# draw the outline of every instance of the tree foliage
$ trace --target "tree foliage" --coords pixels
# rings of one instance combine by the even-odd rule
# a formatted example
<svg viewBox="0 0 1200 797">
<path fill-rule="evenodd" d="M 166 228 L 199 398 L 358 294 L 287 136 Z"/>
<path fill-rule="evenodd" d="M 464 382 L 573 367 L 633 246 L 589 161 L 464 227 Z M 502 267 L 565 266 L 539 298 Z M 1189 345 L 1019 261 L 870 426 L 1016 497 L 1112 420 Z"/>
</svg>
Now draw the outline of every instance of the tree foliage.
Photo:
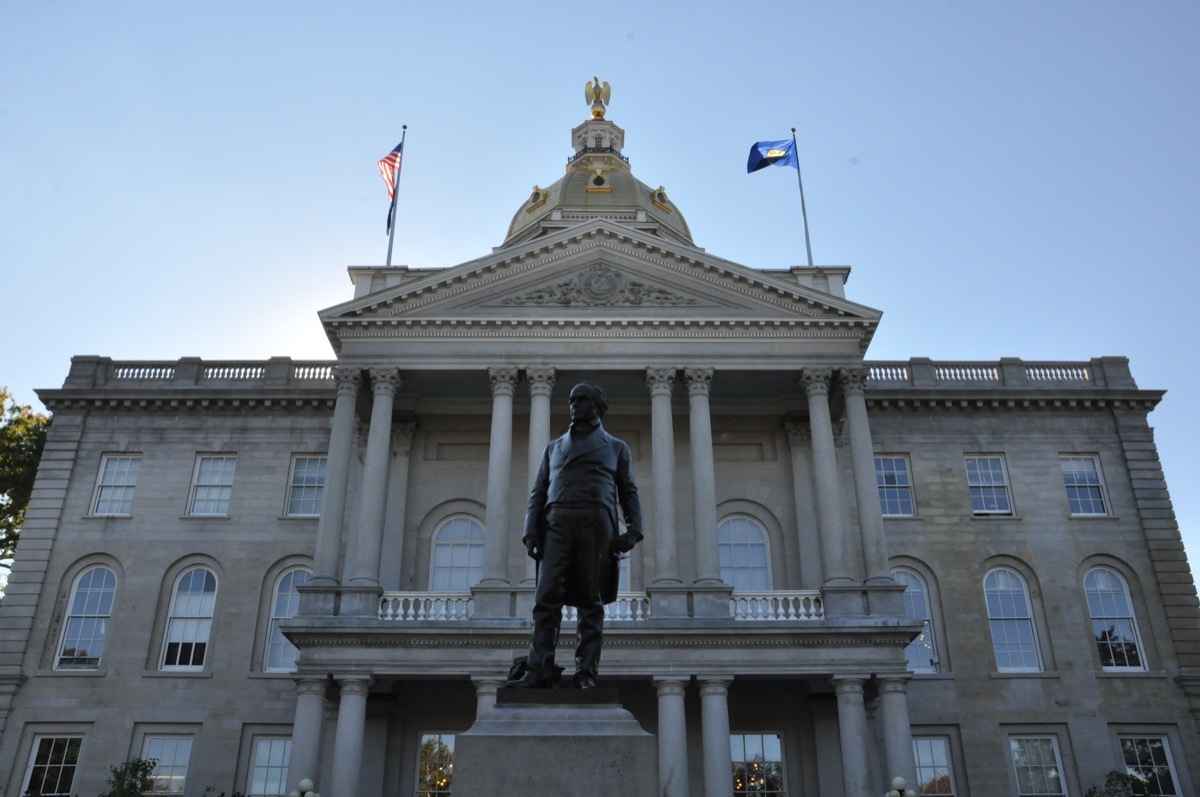
<svg viewBox="0 0 1200 797">
<path fill-rule="evenodd" d="M 158 762 L 151 759 L 132 758 L 116 766 L 109 767 L 111 774 L 108 780 L 109 789 L 98 797 L 140 797 L 154 786 L 152 775 Z"/>
<path fill-rule="evenodd" d="M 1133 775 L 1117 770 L 1110 770 L 1106 776 L 1104 787 L 1091 786 L 1085 793 L 1085 797 L 1129 797 L 1134 793 L 1133 788 L 1139 781 Z M 1148 792 L 1142 791 L 1138 794 Z"/>
<path fill-rule="evenodd" d="M 30 406 L 17 404 L 7 388 L 0 386 L 0 561 L 12 558 L 23 522 L 51 419 L 47 416 L 34 412 Z"/>
</svg>

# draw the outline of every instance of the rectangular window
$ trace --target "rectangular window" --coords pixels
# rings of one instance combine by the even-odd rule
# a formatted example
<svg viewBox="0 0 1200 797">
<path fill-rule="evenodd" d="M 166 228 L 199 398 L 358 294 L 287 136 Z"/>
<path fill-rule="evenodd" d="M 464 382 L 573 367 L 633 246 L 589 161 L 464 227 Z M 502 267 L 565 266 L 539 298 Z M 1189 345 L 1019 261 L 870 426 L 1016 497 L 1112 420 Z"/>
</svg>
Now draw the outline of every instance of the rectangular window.
<svg viewBox="0 0 1200 797">
<path fill-rule="evenodd" d="M 287 738 L 272 738 L 263 737 L 253 739 L 252 760 L 246 797 L 283 797 L 290 791 L 287 787 L 287 774 L 290 763 L 291 740 Z"/>
<path fill-rule="evenodd" d="M 92 515 L 130 515 L 132 502 L 140 465 L 140 455 L 105 455 L 102 459 L 92 504 Z"/>
<path fill-rule="evenodd" d="M 1133 779 L 1133 794 L 1175 797 L 1182 795 L 1174 769 L 1167 739 L 1160 736 L 1120 736 L 1120 743 L 1126 771 Z"/>
<path fill-rule="evenodd" d="M 911 516 L 915 514 L 911 479 L 908 458 L 904 456 L 884 456 L 874 458 L 875 472 L 881 513 L 885 516 Z"/>
<path fill-rule="evenodd" d="M 451 794 L 453 773 L 454 741 L 454 734 L 426 733 L 421 735 L 421 742 L 419 752 L 417 794 L 421 797 L 444 797 Z"/>
<path fill-rule="evenodd" d="M 1015 772 L 1019 796 L 1024 797 L 1066 797 L 1066 790 L 1056 737 L 1023 736 L 1010 738 L 1010 750 Z"/>
<path fill-rule="evenodd" d="M 786 795 L 781 735 L 773 733 L 730 734 L 730 742 L 732 766 L 732 785 L 734 797 L 767 797 L 771 795 Z"/>
<path fill-rule="evenodd" d="M 193 480 L 189 510 L 190 515 L 224 516 L 228 514 L 236 461 L 236 456 L 215 456 L 207 455 L 198 457 Z"/>
<path fill-rule="evenodd" d="M 948 740 L 944 737 L 913 737 L 913 751 L 916 770 L 917 785 L 916 790 L 919 795 L 938 797 L 952 797 L 956 794 Z"/>
<path fill-rule="evenodd" d="M 327 462 L 326 456 L 298 456 L 293 459 L 290 479 L 286 514 L 290 516 L 305 517 L 317 517 L 321 512 Z"/>
<path fill-rule="evenodd" d="M 1063 479 L 1071 515 L 1108 515 L 1108 509 L 1104 487 L 1097 460 L 1094 456 L 1065 455 L 1060 457 Z"/>
<path fill-rule="evenodd" d="M 43 797 L 71 797 L 74 778 L 78 764 L 79 754 L 82 743 L 82 736 L 40 736 L 35 737 L 23 787 L 21 794 L 31 794 Z"/>
<path fill-rule="evenodd" d="M 1004 460 L 1002 456 L 967 456 L 966 467 L 973 512 L 977 515 L 1013 515 L 1012 506 Z"/>
<path fill-rule="evenodd" d="M 183 794 L 185 785 L 190 755 L 192 739 L 187 736 L 146 736 L 143 745 L 142 758 L 156 762 L 150 777 L 151 781 L 151 788 L 143 794 L 147 797 L 166 797 Z"/>
</svg>

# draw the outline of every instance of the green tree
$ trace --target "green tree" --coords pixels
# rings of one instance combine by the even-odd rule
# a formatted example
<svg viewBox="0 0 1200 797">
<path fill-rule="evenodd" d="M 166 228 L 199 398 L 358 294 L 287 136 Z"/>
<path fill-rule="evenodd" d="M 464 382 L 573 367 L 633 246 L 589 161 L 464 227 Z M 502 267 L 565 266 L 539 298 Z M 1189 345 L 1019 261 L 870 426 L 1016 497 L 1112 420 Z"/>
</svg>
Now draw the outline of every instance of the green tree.
<svg viewBox="0 0 1200 797">
<path fill-rule="evenodd" d="M 0 387 L 0 567 L 8 568 L 4 562 L 13 556 L 23 522 L 51 419 L 47 416 L 34 412 L 30 406 L 17 404 L 7 387 Z"/>
<path fill-rule="evenodd" d="M 132 758 L 116 766 L 110 766 L 111 775 L 108 779 L 109 790 L 101 793 L 100 797 L 140 797 L 153 786 L 152 774 L 158 762 L 151 759 Z"/>
<path fill-rule="evenodd" d="M 1134 786 L 1141 782 L 1132 775 L 1118 770 L 1112 770 L 1107 773 L 1104 787 L 1091 786 L 1085 793 L 1085 797 L 1129 797 L 1134 794 Z M 1145 794 L 1145 791 L 1139 791 L 1138 794 Z"/>
</svg>

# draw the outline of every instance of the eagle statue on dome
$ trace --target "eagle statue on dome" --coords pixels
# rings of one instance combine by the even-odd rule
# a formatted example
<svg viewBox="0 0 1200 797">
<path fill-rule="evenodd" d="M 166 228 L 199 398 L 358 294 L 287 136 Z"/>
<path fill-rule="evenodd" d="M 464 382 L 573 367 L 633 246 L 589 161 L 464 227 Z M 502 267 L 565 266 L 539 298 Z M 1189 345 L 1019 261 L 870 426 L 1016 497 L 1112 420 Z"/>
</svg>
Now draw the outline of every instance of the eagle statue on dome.
<svg viewBox="0 0 1200 797">
<path fill-rule="evenodd" d="M 600 83 L 598 77 L 594 77 L 593 81 L 585 83 L 585 99 L 591 106 L 593 119 L 603 119 L 605 115 L 605 106 L 610 103 L 611 90 L 609 82 Z"/>
</svg>

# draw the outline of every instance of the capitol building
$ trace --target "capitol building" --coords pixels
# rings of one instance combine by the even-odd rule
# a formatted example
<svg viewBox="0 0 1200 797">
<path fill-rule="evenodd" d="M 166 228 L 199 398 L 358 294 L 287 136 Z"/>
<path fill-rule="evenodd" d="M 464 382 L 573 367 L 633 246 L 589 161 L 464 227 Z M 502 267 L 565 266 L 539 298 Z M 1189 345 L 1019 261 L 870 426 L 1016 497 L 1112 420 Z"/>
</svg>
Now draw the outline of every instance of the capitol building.
<svg viewBox="0 0 1200 797">
<path fill-rule="evenodd" d="M 131 758 L 155 759 L 152 794 L 283 796 L 308 777 L 325 797 L 453 796 L 455 738 L 496 702 L 512 662 L 527 649 L 535 572 L 520 540 L 526 497 L 546 443 L 567 428 L 567 393 L 579 380 L 600 383 L 611 400 L 604 427 L 630 445 L 645 514 L 646 538 L 623 563 L 618 600 L 608 606 L 600 680 L 656 741 L 658 778 L 643 793 L 668 797 L 877 797 L 899 775 L 919 794 L 943 797 L 1081 797 L 1114 769 L 1134 775 L 1139 794 L 1189 796 L 1200 786 L 1200 611 L 1148 418 L 1164 391 L 1138 387 L 1127 359 L 1080 351 L 1077 361 L 874 361 L 867 356 L 882 313 L 847 296 L 848 266 L 765 267 L 728 261 L 697 246 L 683 212 L 664 187 L 640 182 L 623 153 L 625 134 L 600 104 L 570 133 L 565 172 L 513 199 L 515 214 L 493 251 L 449 268 L 351 266 L 352 295 L 318 315 L 337 358 L 330 361 L 72 358 L 61 386 L 37 392 L 54 418 L 0 617 L 0 797 L 94 795 L 105 789 L 111 766 Z M 565 620 L 558 660 L 569 664 L 573 623 Z"/>
</svg>

